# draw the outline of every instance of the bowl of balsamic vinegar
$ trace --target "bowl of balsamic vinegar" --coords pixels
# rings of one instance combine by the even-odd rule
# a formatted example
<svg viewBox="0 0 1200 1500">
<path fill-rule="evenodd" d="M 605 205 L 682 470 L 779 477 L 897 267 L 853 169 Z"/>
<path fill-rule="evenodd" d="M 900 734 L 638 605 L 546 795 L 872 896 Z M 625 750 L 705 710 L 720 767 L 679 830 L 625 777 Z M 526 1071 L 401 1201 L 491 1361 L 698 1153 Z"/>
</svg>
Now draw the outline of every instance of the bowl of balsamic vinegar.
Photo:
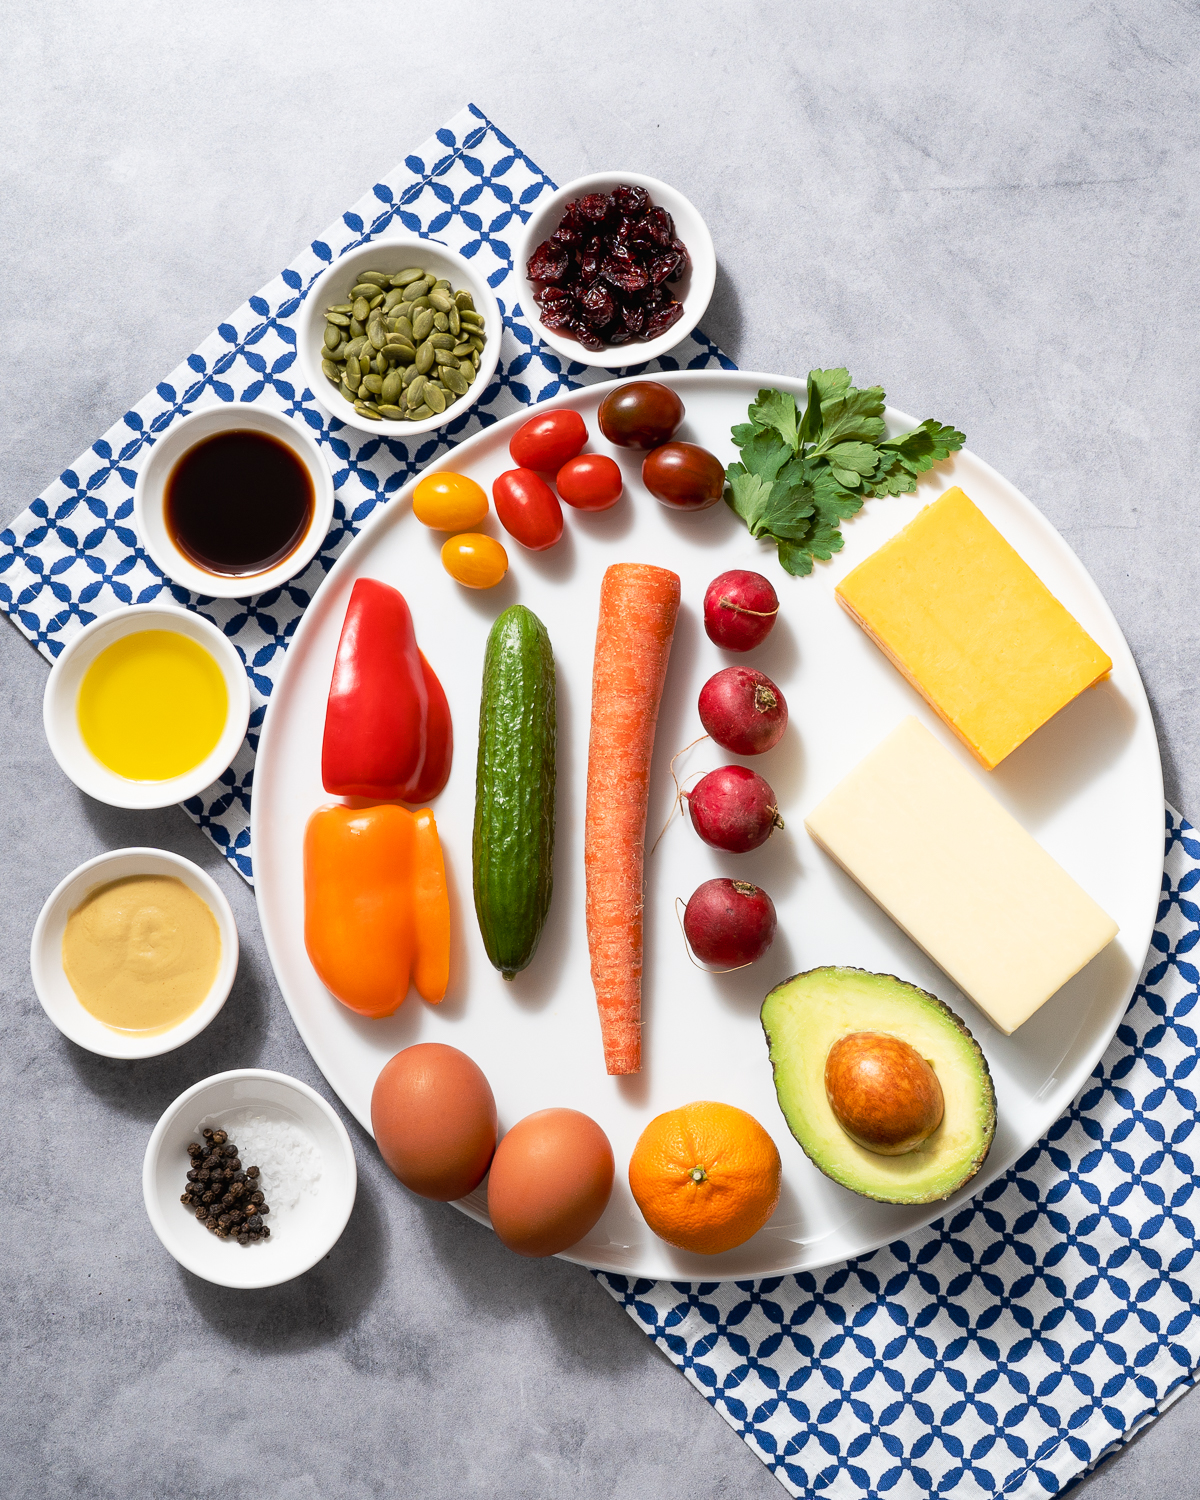
<svg viewBox="0 0 1200 1500">
<path fill-rule="evenodd" d="M 197 593 L 211 597 L 244 598 L 276 587 L 307 569 L 326 537 L 333 513 L 333 481 L 318 445 L 300 425 L 269 408 L 247 403 L 223 404 L 197 412 L 174 425 L 157 441 L 138 476 L 134 496 L 135 525 L 147 553 L 167 577 Z"/>
</svg>

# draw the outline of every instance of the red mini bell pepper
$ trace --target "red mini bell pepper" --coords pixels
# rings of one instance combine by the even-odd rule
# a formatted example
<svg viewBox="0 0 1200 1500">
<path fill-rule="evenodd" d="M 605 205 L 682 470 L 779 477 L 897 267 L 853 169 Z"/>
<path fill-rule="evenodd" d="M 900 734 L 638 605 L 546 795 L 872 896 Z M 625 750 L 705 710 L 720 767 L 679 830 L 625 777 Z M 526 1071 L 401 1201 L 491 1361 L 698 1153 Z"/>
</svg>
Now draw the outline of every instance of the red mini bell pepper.
<svg viewBox="0 0 1200 1500">
<path fill-rule="evenodd" d="M 417 646 L 411 613 L 403 596 L 388 584 L 363 578 L 354 585 L 338 645 L 327 707 L 322 752 L 322 779 L 326 791 L 335 795 L 424 803 L 443 790 L 450 773 L 453 744 L 450 710 L 442 686 Z"/>
</svg>

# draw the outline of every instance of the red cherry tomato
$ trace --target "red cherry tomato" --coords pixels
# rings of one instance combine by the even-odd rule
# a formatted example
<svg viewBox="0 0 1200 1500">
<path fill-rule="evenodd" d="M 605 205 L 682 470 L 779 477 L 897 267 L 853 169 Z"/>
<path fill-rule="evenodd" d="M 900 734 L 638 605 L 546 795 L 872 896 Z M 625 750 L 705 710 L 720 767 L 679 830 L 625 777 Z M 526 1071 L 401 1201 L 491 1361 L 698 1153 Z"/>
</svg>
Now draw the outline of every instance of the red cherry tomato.
<svg viewBox="0 0 1200 1500">
<path fill-rule="evenodd" d="M 586 511 L 602 511 L 614 505 L 621 495 L 623 486 L 620 467 L 613 459 L 604 455 L 586 454 L 572 459 L 559 469 L 556 478 L 556 486 L 562 500 L 578 509 Z"/>
<path fill-rule="evenodd" d="M 552 473 L 580 453 L 588 438 L 586 426 L 578 412 L 571 410 L 557 410 L 534 416 L 521 426 L 510 440 L 509 450 L 513 460 L 519 467 Z"/>
<path fill-rule="evenodd" d="M 497 514 L 504 528 L 520 543 L 531 550 L 544 550 L 552 546 L 560 539 L 563 529 L 563 517 L 558 498 L 542 478 L 528 468 L 518 468 L 501 474 L 493 483 L 492 495 Z"/>
</svg>

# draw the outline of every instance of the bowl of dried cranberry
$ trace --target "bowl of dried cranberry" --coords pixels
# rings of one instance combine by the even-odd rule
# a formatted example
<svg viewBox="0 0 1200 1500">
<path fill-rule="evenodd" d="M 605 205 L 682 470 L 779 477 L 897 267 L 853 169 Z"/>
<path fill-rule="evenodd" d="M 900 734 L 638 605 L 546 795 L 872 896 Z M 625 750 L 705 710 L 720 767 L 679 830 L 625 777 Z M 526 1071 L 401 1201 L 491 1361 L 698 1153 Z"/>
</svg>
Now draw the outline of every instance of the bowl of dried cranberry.
<svg viewBox="0 0 1200 1500">
<path fill-rule="evenodd" d="M 577 363 L 614 370 L 654 359 L 677 345 L 692 332 L 707 308 L 714 286 L 716 265 L 712 239 L 702 217 L 687 198 L 661 181 L 640 174 L 609 172 L 577 179 L 536 204 L 514 253 L 514 272 L 525 282 L 525 305 L 538 336 L 559 354 Z"/>
</svg>

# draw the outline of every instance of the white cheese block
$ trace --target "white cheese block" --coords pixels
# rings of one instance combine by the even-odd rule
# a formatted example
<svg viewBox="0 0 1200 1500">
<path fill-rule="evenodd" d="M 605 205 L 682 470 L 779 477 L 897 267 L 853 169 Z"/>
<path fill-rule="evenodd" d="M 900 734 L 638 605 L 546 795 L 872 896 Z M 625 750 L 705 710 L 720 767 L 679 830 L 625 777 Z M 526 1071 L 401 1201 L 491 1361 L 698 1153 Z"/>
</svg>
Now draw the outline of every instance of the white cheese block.
<svg viewBox="0 0 1200 1500">
<path fill-rule="evenodd" d="M 910 716 L 853 769 L 805 820 L 810 834 L 1004 1033 L 1009 1035 L 1116 936 L 1119 927 L 918 720 Z"/>
</svg>

